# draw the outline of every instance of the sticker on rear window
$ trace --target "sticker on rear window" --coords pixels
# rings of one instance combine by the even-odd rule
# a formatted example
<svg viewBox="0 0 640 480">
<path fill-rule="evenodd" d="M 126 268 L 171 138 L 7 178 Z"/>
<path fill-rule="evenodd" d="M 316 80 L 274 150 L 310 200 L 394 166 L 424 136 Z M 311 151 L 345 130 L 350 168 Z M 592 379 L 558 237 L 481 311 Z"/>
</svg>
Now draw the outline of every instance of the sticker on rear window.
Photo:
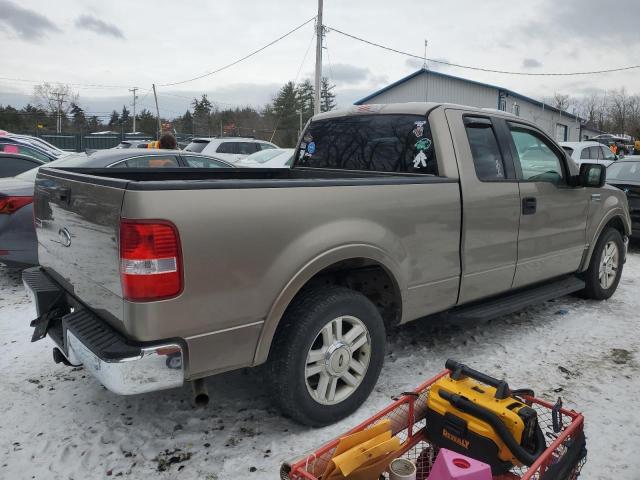
<svg viewBox="0 0 640 480">
<path fill-rule="evenodd" d="M 306 148 L 306 151 L 310 154 L 314 154 L 316 150 L 316 146 L 314 142 L 309 142 Z"/>
<path fill-rule="evenodd" d="M 426 121 L 417 121 L 415 122 L 414 123 L 414 127 L 413 131 L 414 135 L 418 138 L 423 136 L 424 130 L 424 126 L 426 123 Z"/>
</svg>

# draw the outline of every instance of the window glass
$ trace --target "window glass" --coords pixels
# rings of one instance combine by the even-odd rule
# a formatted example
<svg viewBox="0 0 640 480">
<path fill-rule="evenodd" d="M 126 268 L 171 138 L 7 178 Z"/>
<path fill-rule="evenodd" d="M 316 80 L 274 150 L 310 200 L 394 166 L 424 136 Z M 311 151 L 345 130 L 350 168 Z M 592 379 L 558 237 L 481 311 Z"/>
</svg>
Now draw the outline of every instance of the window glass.
<svg viewBox="0 0 640 480">
<path fill-rule="evenodd" d="M 483 124 L 472 124 L 466 126 L 467 135 L 473 159 L 475 169 L 478 179 L 484 181 L 501 180 L 505 178 L 505 172 L 503 159 L 498 144 L 495 134 L 491 125 Z"/>
<path fill-rule="evenodd" d="M 420 173 L 438 175 L 437 166 L 432 137 L 428 122 L 421 115 L 356 115 L 315 121 L 310 124 L 303 136 L 297 156 L 297 165 L 305 167 L 388 172 L 397 172 Z"/>
<path fill-rule="evenodd" d="M 591 159 L 591 148 L 589 147 L 585 147 L 587 148 L 583 148 L 583 149 L 580 156 L 581 160 Z"/>
<path fill-rule="evenodd" d="M 608 148 L 601 145 L 600 150 L 601 158 L 605 160 L 614 161 L 616 160 L 616 158 L 612 151 Z"/>
<path fill-rule="evenodd" d="M 248 160 L 258 163 L 264 163 L 283 153 L 279 150 L 275 149 L 269 149 L 271 150 L 261 151 L 251 155 Z"/>
<path fill-rule="evenodd" d="M 237 153 L 243 155 L 249 155 L 258 151 L 258 147 L 257 143 L 253 142 L 238 142 L 237 145 Z"/>
<path fill-rule="evenodd" d="M 559 183 L 563 177 L 563 173 L 561 160 L 543 136 L 531 130 L 519 127 L 512 124 L 510 126 L 511 133 L 517 152 L 517 156 L 516 160 L 519 161 L 522 173 L 522 180 L 531 181 L 544 181 L 554 183 Z"/>
<path fill-rule="evenodd" d="M 265 150 L 277 148 L 275 146 L 267 143 L 257 143 L 258 148 L 262 150 Z"/>
<path fill-rule="evenodd" d="M 162 155 L 163 156 L 147 156 L 132 158 L 112 165 L 109 167 L 122 168 L 167 168 L 180 167 L 176 157 L 171 155 L 166 156 Z"/>
<path fill-rule="evenodd" d="M 211 158 L 205 157 L 193 156 L 189 155 L 184 157 L 189 167 L 194 168 L 226 168 L 229 166 L 225 163 Z"/>
<path fill-rule="evenodd" d="M 0 157 L 0 177 L 12 177 L 34 168 L 41 164 L 35 160 L 29 160 L 22 158 L 17 158 L 6 156 L 4 157 Z"/>
<path fill-rule="evenodd" d="M 570 147 L 564 146 L 563 145 L 563 150 L 570 156 L 572 156 L 574 149 Z"/>
<path fill-rule="evenodd" d="M 17 153 L 21 154 L 40 160 L 47 163 L 50 159 L 47 155 L 33 148 L 27 146 L 15 144 L 2 144 L 0 147 L 2 151 L 9 153 Z"/>
<path fill-rule="evenodd" d="M 185 151 L 189 151 L 199 153 L 203 151 L 205 147 L 209 144 L 209 140 L 194 140 L 185 147 Z"/>
<path fill-rule="evenodd" d="M 640 181 L 640 162 L 632 161 L 634 162 L 627 162 L 623 161 L 621 162 L 612 163 L 607 169 L 607 181 L 631 181 L 636 182 Z"/>
<path fill-rule="evenodd" d="M 222 142 L 218 147 L 216 151 L 218 153 L 232 154 L 236 153 L 236 142 Z"/>
</svg>

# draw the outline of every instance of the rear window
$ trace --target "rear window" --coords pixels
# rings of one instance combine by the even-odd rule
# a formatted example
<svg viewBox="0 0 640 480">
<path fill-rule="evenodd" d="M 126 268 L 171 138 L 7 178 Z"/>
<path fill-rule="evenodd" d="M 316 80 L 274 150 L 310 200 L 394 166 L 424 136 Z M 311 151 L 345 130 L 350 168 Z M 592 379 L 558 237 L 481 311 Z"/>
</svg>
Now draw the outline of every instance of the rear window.
<svg viewBox="0 0 640 480">
<path fill-rule="evenodd" d="M 305 132 L 297 156 L 297 165 L 305 167 L 386 172 L 420 173 L 437 175 L 437 165 L 432 136 L 428 123 L 424 117 L 416 115 L 394 115 L 363 115 L 334 118 L 312 122 Z"/>
<path fill-rule="evenodd" d="M 563 149 L 570 157 L 573 153 L 574 149 L 570 147 L 564 146 L 563 145 Z"/>
<path fill-rule="evenodd" d="M 188 144 L 186 148 L 185 146 L 185 151 L 189 151 L 198 153 L 202 152 L 204 148 L 208 145 L 209 141 L 207 140 L 195 140 Z"/>
</svg>

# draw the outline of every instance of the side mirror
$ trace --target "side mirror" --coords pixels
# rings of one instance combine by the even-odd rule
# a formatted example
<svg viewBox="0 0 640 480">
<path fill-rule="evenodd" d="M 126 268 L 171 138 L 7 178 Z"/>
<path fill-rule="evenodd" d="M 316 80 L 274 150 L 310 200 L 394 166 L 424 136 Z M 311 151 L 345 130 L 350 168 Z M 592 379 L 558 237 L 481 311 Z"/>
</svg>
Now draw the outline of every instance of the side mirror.
<svg viewBox="0 0 640 480">
<path fill-rule="evenodd" d="M 578 185 L 584 187 L 599 188 L 605 185 L 606 179 L 606 167 L 601 164 L 584 163 L 580 165 L 580 169 Z"/>
</svg>

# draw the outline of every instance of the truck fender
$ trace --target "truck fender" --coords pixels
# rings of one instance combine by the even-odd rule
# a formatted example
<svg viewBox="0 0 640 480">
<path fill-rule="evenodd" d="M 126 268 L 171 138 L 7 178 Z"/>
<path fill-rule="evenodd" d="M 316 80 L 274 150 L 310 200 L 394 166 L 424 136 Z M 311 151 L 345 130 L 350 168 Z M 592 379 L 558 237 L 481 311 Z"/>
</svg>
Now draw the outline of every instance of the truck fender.
<svg viewBox="0 0 640 480">
<path fill-rule="evenodd" d="M 379 263 L 395 281 L 402 297 L 406 288 L 401 282 L 400 267 L 381 249 L 375 246 L 367 244 L 349 244 L 333 248 L 318 255 L 305 264 L 292 278 L 281 291 L 272 305 L 266 317 L 254 358 L 254 365 L 264 363 L 267 359 L 272 341 L 280 321 L 290 303 L 302 288 L 316 275 L 324 269 L 336 263 L 356 258 L 365 258 Z"/>
<path fill-rule="evenodd" d="M 598 239 L 608 223 L 615 218 L 619 218 L 624 226 L 625 234 L 627 236 L 631 234 L 631 226 L 623 209 L 619 207 L 617 207 L 607 212 L 607 213 L 601 220 L 598 225 L 592 238 L 589 239 L 588 248 L 585 252 L 579 271 L 582 272 L 588 269 L 594 249 Z"/>
</svg>

